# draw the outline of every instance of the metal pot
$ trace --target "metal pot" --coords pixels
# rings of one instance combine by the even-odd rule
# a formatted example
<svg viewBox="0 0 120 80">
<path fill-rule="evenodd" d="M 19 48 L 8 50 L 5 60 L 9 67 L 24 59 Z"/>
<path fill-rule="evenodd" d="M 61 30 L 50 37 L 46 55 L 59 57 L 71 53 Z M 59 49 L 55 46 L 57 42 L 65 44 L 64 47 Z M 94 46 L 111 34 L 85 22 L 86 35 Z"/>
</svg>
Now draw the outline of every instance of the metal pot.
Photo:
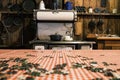
<svg viewBox="0 0 120 80">
<path fill-rule="evenodd" d="M 94 32 L 96 24 L 94 20 L 92 18 L 88 24 L 88 28 L 92 34 Z"/>
<path fill-rule="evenodd" d="M 107 5 L 107 0 L 101 0 L 101 7 L 106 7 Z"/>
<path fill-rule="evenodd" d="M 13 25 L 14 17 L 10 15 L 8 15 L 4 17 L 3 21 L 2 21 L 4 26 L 7 27 L 11 27 Z"/>
<path fill-rule="evenodd" d="M 18 4 L 17 0 L 15 0 L 15 4 L 10 7 L 10 10 L 13 11 L 21 11 L 22 9 L 21 5 L 19 4 Z"/>
<path fill-rule="evenodd" d="M 99 18 L 99 20 L 96 25 L 96 26 L 99 31 L 103 31 L 103 27 L 102 27 L 104 23 L 102 19 Z"/>
<path fill-rule="evenodd" d="M 34 0 L 23 0 L 22 6 L 23 10 L 28 11 L 34 11 L 32 10 L 36 8 L 36 1 Z"/>
<path fill-rule="evenodd" d="M 15 15 L 14 22 L 13 20 L 14 25 L 19 26 L 23 23 L 23 20 L 20 16 L 20 15 L 16 16 Z"/>
<path fill-rule="evenodd" d="M 2 33 L 4 28 L 3 24 L 0 20 L 0 37 Z"/>
<path fill-rule="evenodd" d="M 67 1 L 65 5 L 67 11 L 68 10 L 72 10 L 73 6 L 72 8 L 72 2 L 68 1 Z"/>
<path fill-rule="evenodd" d="M 0 0 L 0 11 L 3 7 L 2 0 Z"/>
<path fill-rule="evenodd" d="M 9 8 L 10 10 L 13 5 L 11 2 L 11 0 L 8 0 L 7 6 L 8 10 Z"/>
<path fill-rule="evenodd" d="M 61 41 L 62 37 L 62 35 L 56 34 L 52 34 L 54 35 L 50 35 L 50 40 L 53 41 Z"/>
</svg>

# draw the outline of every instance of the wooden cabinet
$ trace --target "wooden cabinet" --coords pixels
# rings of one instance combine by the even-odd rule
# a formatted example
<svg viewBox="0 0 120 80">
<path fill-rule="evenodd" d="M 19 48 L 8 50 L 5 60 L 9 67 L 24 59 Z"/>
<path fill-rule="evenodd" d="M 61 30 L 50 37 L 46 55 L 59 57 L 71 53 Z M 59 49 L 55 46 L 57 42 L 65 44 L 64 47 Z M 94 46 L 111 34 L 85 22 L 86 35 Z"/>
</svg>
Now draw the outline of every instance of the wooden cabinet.
<svg viewBox="0 0 120 80">
<path fill-rule="evenodd" d="M 120 37 L 101 37 L 97 38 L 97 41 L 98 49 L 120 49 Z"/>
</svg>

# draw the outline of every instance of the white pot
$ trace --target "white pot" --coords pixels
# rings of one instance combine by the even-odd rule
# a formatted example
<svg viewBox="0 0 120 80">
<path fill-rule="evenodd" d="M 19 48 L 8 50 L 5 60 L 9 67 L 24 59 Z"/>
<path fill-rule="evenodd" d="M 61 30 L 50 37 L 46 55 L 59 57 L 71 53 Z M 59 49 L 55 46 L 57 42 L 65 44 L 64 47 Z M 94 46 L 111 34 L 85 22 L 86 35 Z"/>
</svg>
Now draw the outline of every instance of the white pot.
<svg viewBox="0 0 120 80">
<path fill-rule="evenodd" d="M 66 40 L 70 41 L 68 40 L 73 40 L 73 38 L 69 36 L 65 36 L 65 40 L 68 41 Z"/>
<path fill-rule="evenodd" d="M 93 13 L 93 9 L 91 8 L 89 8 L 89 13 Z"/>
<path fill-rule="evenodd" d="M 115 8 L 114 8 L 112 13 L 115 13 L 113 14 L 117 13 L 117 9 Z"/>
</svg>

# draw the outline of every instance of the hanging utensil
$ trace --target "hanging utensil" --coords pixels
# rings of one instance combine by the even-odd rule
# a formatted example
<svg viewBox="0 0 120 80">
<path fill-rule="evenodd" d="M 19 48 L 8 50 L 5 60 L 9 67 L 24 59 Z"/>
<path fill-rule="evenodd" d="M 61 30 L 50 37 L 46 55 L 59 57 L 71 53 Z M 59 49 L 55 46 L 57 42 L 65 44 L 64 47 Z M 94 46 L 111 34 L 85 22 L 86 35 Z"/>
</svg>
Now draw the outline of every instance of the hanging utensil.
<svg viewBox="0 0 120 80">
<path fill-rule="evenodd" d="M 102 32 L 103 32 L 103 24 L 104 24 L 103 20 L 99 17 L 99 19 L 96 25 L 97 29 Z"/>
<path fill-rule="evenodd" d="M 58 1 L 57 0 L 53 0 L 53 10 L 57 10 L 58 8 Z"/>
<path fill-rule="evenodd" d="M 100 10 L 102 9 L 98 8 L 98 4 L 97 0 L 96 1 L 96 8 L 94 10 L 95 13 L 100 13 L 102 11 Z"/>
<path fill-rule="evenodd" d="M 24 0 L 22 4 L 22 6 L 23 10 L 28 11 L 33 11 L 34 8 L 35 10 L 36 6 L 36 1 L 34 0 Z"/>
<path fill-rule="evenodd" d="M 22 16 L 19 12 L 14 18 L 13 24 L 16 26 L 18 26 L 22 25 L 23 21 L 23 20 L 21 16 Z"/>
<path fill-rule="evenodd" d="M 15 17 L 14 15 L 13 24 L 9 29 L 8 27 L 9 32 L 13 32 L 12 33 L 19 29 L 22 25 L 23 24 L 23 20 L 21 16 L 22 16 L 22 15 L 18 13 Z"/>
<path fill-rule="evenodd" d="M 4 28 L 3 24 L 0 20 L 0 37 L 2 33 Z"/>
<path fill-rule="evenodd" d="M 108 13 L 110 12 L 106 9 L 108 0 L 101 0 L 100 4 L 101 2 L 100 6 L 101 4 L 101 7 L 106 8 L 102 10 L 101 13 Z"/>
<path fill-rule="evenodd" d="M 13 7 L 10 8 L 11 11 L 21 11 L 22 9 L 20 5 L 18 4 L 18 0 L 15 0 L 15 4 L 11 6 Z"/>
<path fill-rule="evenodd" d="M 16 27 L 14 27 L 13 23 L 14 19 L 14 16 L 8 15 L 6 16 L 8 17 L 4 17 L 3 21 L 2 21 L 4 26 L 7 30 L 6 29 L 7 33 L 9 33 L 15 31 Z"/>
<path fill-rule="evenodd" d="M 0 11 L 3 7 L 2 1 L 4 0 L 0 0 Z"/>
<path fill-rule="evenodd" d="M 107 5 L 107 1 L 109 0 L 101 0 L 101 7 L 106 7 Z"/>
<path fill-rule="evenodd" d="M 1 44 L 6 45 L 8 45 L 9 41 L 8 34 L 4 32 L 3 34 L 2 32 L 1 39 Z"/>
<path fill-rule="evenodd" d="M 92 17 L 88 24 L 88 28 L 91 33 L 93 33 L 95 29 L 96 24 L 94 20 L 93 21 Z"/>
<path fill-rule="evenodd" d="M 3 41 L 3 44 L 8 45 L 10 45 L 11 41 L 11 34 L 8 29 L 9 27 L 4 24 L 3 24 L 5 32 L 4 31 L 4 35 L 3 33 L 1 37 Z"/>
<path fill-rule="evenodd" d="M 51 41 L 61 41 L 62 37 L 63 36 L 57 33 L 56 33 L 54 34 L 49 35 Z"/>
<path fill-rule="evenodd" d="M 11 27 L 13 25 L 14 17 L 13 16 L 8 14 L 8 15 L 4 17 L 2 21 L 4 26 L 9 27 Z"/>
<path fill-rule="evenodd" d="M 7 7 L 9 10 L 13 5 L 13 3 L 12 5 L 11 0 L 8 0 Z"/>
</svg>

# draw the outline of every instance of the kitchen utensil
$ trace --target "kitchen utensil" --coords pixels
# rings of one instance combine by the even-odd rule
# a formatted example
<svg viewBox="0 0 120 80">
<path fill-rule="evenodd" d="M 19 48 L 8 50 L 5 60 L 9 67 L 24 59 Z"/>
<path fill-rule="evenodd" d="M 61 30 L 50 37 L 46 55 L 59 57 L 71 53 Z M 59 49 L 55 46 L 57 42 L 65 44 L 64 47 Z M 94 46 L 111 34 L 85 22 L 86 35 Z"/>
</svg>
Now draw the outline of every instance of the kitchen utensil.
<svg viewBox="0 0 120 80">
<path fill-rule="evenodd" d="M 106 7 L 107 5 L 107 1 L 109 0 L 101 0 L 101 7 Z"/>
<path fill-rule="evenodd" d="M 72 2 L 68 1 L 67 1 L 65 5 L 67 11 L 68 10 L 72 10 L 73 6 L 72 8 Z"/>
<path fill-rule="evenodd" d="M 41 2 L 40 0 L 39 6 L 40 11 L 41 10 L 45 10 L 45 5 L 43 0 Z"/>
<path fill-rule="evenodd" d="M 52 35 L 50 35 L 50 40 L 53 41 L 61 41 L 62 37 L 62 35 L 60 35 L 56 33 Z"/>
<path fill-rule="evenodd" d="M 104 9 L 100 12 L 103 13 L 108 13 L 110 12 L 106 9 Z"/>
<path fill-rule="evenodd" d="M 6 15 L 2 21 L 4 26 L 9 27 L 11 27 L 13 25 L 14 17 L 11 15 L 7 15 L 7 17 Z"/>
<path fill-rule="evenodd" d="M 11 6 L 10 10 L 13 11 L 21 11 L 22 9 L 21 5 L 17 3 L 19 2 L 16 2 L 19 0 L 15 0 L 15 4 Z"/>
<path fill-rule="evenodd" d="M 99 22 L 98 20 L 96 27 L 97 25 L 97 29 L 100 31 L 103 31 L 103 27 L 102 27 L 104 23 L 102 19 L 99 17 Z"/>
<path fill-rule="evenodd" d="M 75 10 L 78 12 L 84 12 L 85 14 L 86 10 L 86 7 L 84 5 L 84 0 L 83 0 L 82 5 L 83 6 L 75 6 Z"/>
<path fill-rule="evenodd" d="M 3 24 L 0 20 L 0 37 L 2 33 L 4 28 Z"/>
<path fill-rule="evenodd" d="M 94 32 L 96 24 L 95 21 L 91 18 L 90 22 L 88 24 L 88 28 L 92 34 Z"/>
<path fill-rule="evenodd" d="M 83 6 L 75 6 L 75 10 L 78 12 L 86 12 L 86 8 Z"/>
<path fill-rule="evenodd" d="M 74 39 L 70 36 L 65 36 L 65 39 L 63 40 L 70 41 Z"/>
<path fill-rule="evenodd" d="M 36 6 L 36 1 L 34 0 L 24 0 L 22 4 L 22 6 L 23 10 L 28 11 L 33 11 L 34 8 L 35 10 Z"/>
<path fill-rule="evenodd" d="M 8 35 L 9 34 L 6 33 L 2 34 L 1 39 L 3 45 L 8 45 L 9 41 Z"/>
<path fill-rule="evenodd" d="M 113 14 L 117 13 L 117 9 L 115 7 L 113 10 Z"/>
<path fill-rule="evenodd" d="M 13 5 L 13 3 L 12 5 L 11 0 L 8 0 L 7 7 L 9 10 Z"/>
<path fill-rule="evenodd" d="M 57 10 L 58 8 L 58 4 L 57 0 L 53 0 L 53 10 Z"/>
<path fill-rule="evenodd" d="M 3 41 L 1 37 L 0 38 L 0 45 L 4 44 L 3 43 Z"/>
<path fill-rule="evenodd" d="M 17 13 L 17 14 L 14 18 L 13 24 L 17 26 L 20 26 L 23 22 L 23 20 L 21 16 L 23 16 L 19 13 Z"/>
<path fill-rule="evenodd" d="M 0 11 L 3 7 L 2 1 L 4 0 L 0 0 Z"/>
<path fill-rule="evenodd" d="M 3 40 L 3 44 L 8 45 L 11 43 L 11 34 L 8 29 L 10 26 L 8 24 L 8 26 L 2 22 L 4 27 L 4 32 L 2 34 L 1 39 Z M 8 21 L 9 21 L 9 20 L 8 19 Z"/>
<path fill-rule="evenodd" d="M 93 13 L 93 11 L 92 7 L 89 7 L 89 13 Z"/>
</svg>

